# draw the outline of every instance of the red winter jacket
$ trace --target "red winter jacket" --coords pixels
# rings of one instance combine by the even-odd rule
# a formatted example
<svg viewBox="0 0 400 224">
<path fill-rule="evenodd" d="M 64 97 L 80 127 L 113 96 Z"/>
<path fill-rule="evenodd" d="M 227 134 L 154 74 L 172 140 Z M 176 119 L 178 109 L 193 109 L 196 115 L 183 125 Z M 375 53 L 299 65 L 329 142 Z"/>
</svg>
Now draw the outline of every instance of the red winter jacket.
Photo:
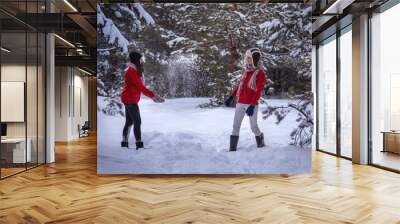
<svg viewBox="0 0 400 224">
<path fill-rule="evenodd" d="M 125 72 L 124 82 L 124 86 L 121 95 L 121 99 L 122 103 L 127 104 L 137 104 L 139 101 L 142 93 L 147 96 L 151 98 L 152 98 L 156 95 L 153 92 L 145 87 L 142 77 L 141 76 L 140 77 L 135 67 L 129 66 L 128 67 Z"/>
<path fill-rule="evenodd" d="M 263 91 L 266 79 L 266 75 L 264 71 L 265 70 L 259 70 L 259 71 L 256 82 L 256 89 L 254 90 L 250 88 L 248 84 L 249 84 L 250 79 L 253 74 L 254 71 L 247 71 L 246 74 L 241 92 L 238 101 L 238 103 L 254 105 L 258 105 L 258 102 L 261 96 L 262 91 Z M 236 97 L 238 89 L 239 89 L 240 81 L 235 88 L 232 94 L 232 96 Z"/>
</svg>

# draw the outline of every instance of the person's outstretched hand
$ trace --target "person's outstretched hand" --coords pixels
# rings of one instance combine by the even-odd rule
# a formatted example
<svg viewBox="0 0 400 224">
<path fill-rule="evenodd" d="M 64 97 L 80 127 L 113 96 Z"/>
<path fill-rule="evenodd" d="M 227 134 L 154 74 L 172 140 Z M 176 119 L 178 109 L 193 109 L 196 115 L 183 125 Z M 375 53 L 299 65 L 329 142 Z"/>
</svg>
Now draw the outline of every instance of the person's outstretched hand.
<svg viewBox="0 0 400 224">
<path fill-rule="evenodd" d="M 225 102 L 225 106 L 227 107 L 231 107 L 234 99 L 233 100 L 233 96 L 230 96 Z"/>
<path fill-rule="evenodd" d="M 252 116 L 254 113 L 255 106 L 253 105 L 251 105 L 246 109 L 246 113 L 248 116 Z"/>
<path fill-rule="evenodd" d="M 157 95 L 156 95 L 152 98 L 155 103 L 162 103 L 166 101 L 161 97 Z"/>
</svg>

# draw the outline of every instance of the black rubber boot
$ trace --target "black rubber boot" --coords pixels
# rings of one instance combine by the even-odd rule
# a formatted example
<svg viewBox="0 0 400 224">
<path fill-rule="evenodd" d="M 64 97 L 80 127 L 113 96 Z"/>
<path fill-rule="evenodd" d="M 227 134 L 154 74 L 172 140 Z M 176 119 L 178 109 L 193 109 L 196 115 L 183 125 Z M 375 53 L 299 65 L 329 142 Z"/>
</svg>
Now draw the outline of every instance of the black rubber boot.
<svg viewBox="0 0 400 224">
<path fill-rule="evenodd" d="M 260 148 L 264 147 L 265 146 L 264 137 L 263 133 L 262 132 L 260 136 L 255 136 L 257 144 L 257 147 Z"/>
<path fill-rule="evenodd" d="M 125 147 L 128 148 L 129 146 L 128 142 L 124 141 L 121 142 L 121 147 Z"/>
<path fill-rule="evenodd" d="M 237 150 L 238 140 L 239 140 L 239 136 L 235 136 L 231 135 L 230 138 L 230 146 L 229 151 L 235 151 Z"/>
<path fill-rule="evenodd" d="M 138 150 L 145 147 L 144 146 L 144 145 L 142 141 L 137 141 L 136 144 L 136 150 Z"/>
</svg>

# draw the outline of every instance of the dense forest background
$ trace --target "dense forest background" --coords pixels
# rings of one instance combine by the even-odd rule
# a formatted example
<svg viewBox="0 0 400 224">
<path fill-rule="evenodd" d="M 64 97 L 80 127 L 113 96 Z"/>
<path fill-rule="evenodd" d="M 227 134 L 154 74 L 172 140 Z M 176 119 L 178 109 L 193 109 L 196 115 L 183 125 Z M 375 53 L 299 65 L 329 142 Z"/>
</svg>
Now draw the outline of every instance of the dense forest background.
<svg viewBox="0 0 400 224">
<path fill-rule="evenodd" d="M 105 101 L 99 110 L 110 115 L 123 114 L 123 107 L 119 99 L 129 51 L 134 50 L 143 53 L 146 58 L 144 77 L 146 85 L 165 98 L 186 97 L 210 97 L 211 101 L 201 107 L 220 106 L 233 89 L 242 73 L 242 61 L 246 50 L 254 46 L 261 49 L 268 79 L 262 99 L 265 103 L 270 98 L 284 98 L 297 99 L 296 103 L 275 107 L 269 107 L 263 112 L 265 117 L 276 115 L 278 124 L 292 110 L 299 112 L 299 127 L 293 134 L 307 132 L 308 137 L 312 132 L 313 119 L 312 114 L 311 73 L 311 6 L 307 4 L 268 4 L 264 3 L 194 4 L 175 3 L 161 4 L 152 3 L 144 4 L 135 3 L 129 4 L 99 4 L 97 8 L 98 38 L 98 95 L 103 96 Z M 307 144 L 311 139 L 302 139 L 300 144 Z"/>
<path fill-rule="evenodd" d="M 290 95 L 302 94 L 311 90 L 311 23 L 310 19 L 311 7 L 304 4 L 265 4 L 261 3 L 243 4 L 171 4 L 105 4 L 99 6 L 103 16 L 110 20 L 119 31 L 121 36 L 111 33 L 113 30 L 103 26 L 104 22 L 99 24 L 98 56 L 99 95 L 118 97 L 123 81 L 123 75 L 127 60 L 127 52 L 131 50 L 142 52 L 146 56 L 145 73 L 146 84 L 156 91 L 159 95 L 166 97 L 215 97 L 217 106 L 229 94 L 241 73 L 241 64 L 243 55 L 248 48 L 257 47 L 263 51 L 263 61 L 266 68 L 269 80 L 265 89 L 265 96 L 274 97 L 286 97 Z"/>
</svg>

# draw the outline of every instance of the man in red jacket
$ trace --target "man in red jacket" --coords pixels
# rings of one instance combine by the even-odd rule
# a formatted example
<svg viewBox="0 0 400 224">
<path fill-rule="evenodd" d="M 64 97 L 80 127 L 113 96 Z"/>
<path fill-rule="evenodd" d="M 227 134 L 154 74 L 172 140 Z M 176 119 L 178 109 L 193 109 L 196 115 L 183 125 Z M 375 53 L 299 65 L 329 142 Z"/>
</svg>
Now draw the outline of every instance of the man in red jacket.
<svg viewBox="0 0 400 224">
<path fill-rule="evenodd" d="M 247 51 L 245 57 L 245 62 L 246 68 L 245 68 L 240 81 L 234 90 L 232 94 L 225 103 L 228 106 L 232 105 L 235 99 L 237 103 L 236 107 L 233 125 L 233 130 L 230 139 L 230 151 L 236 151 L 239 138 L 240 126 L 246 113 L 249 117 L 251 129 L 255 135 L 257 146 L 260 148 L 265 146 L 263 133 L 260 130 L 257 123 L 258 106 L 258 102 L 263 91 L 266 79 L 266 75 L 261 60 L 261 54 L 260 50 L 256 48 L 252 48 Z"/>
<path fill-rule="evenodd" d="M 138 104 L 139 100 L 140 102 L 141 93 L 150 98 L 157 103 L 161 103 L 165 100 L 155 94 L 145 86 L 142 76 L 143 70 L 143 64 L 144 62 L 143 57 L 140 53 L 136 52 L 131 52 L 129 55 L 130 61 L 125 71 L 124 82 L 124 86 L 121 95 L 121 100 L 125 107 L 125 117 L 126 121 L 123 130 L 123 139 L 121 143 L 121 147 L 127 147 L 129 146 L 128 142 L 130 130 L 133 124 L 134 128 L 134 134 L 136 141 L 136 150 L 144 147 L 143 143 L 141 140 L 141 121 L 140 112 Z"/>
</svg>

